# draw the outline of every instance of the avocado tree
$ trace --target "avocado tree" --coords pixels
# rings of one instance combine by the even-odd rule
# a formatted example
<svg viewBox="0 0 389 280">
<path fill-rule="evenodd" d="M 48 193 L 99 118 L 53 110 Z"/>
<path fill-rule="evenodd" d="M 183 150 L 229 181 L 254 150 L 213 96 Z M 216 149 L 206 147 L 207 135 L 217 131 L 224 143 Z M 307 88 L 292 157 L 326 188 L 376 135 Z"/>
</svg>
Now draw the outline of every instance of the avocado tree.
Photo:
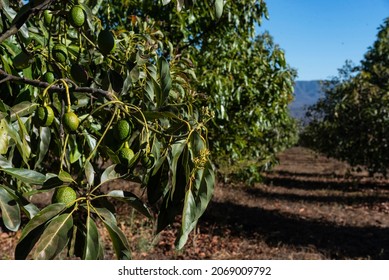
<svg viewBox="0 0 389 280">
<path fill-rule="evenodd" d="M 115 6 L 112 1 L 90 0 L 79 1 L 37 0 L 28 2 L 0 0 L 0 177 L 0 208 L 4 226 L 13 231 L 20 229 L 22 212 L 30 220 L 23 228 L 15 252 L 15 259 L 54 259 L 62 252 L 85 259 L 100 259 L 104 257 L 104 248 L 97 225 L 102 225 L 109 234 L 117 259 L 130 259 L 130 248 L 127 238 L 117 225 L 113 200 L 124 201 L 149 218 L 157 217 L 156 231 L 160 232 L 180 214 L 182 223 L 177 238 L 177 248 L 182 248 L 211 198 L 215 179 L 208 146 L 207 123 L 214 114 L 205 106 L 194 86 L 194 77 L 187 74 L 194 71 L 191 61 L 177 54 L 174 43 L 164 36 L 165 31 L 152 17 L 143 17 L 136 13 L 120 14 L 116 12 L 131 1 L 121 1 Z M 136 182 L 146 195 L 142 198 L 124 190 L 103 191 L 102 185 L 119 179 Z M 41 192 L 54 192 L 52 203 L 40 209 L 30 199 Z M 223 1 L 207 1 L 219 18 L 223 7 Z M 191 1 L 176 0 L 173 5 L 180 10 L 191 5 Z M 173 14 L 170 6 L 165 6 L 162 10 Z"/>
<path fill-rule="evenodd" d="M 380 26 L 377 38 L 372 47 L 370 47 L 360 65 L 355 67 L 349 62 L 339 71 L 339 76 L 324 84 L 325 96 L 314 105 L 309 108 L 307 112 L 309 123 L 305 128 L 302 135 L 302 140 L 304 144 L 328 155 L 349 162 L 352 166 L 365 165 L 372 176 L 376 172 L 386 174 L 389 166 L 389 86 L 389 19 L 385 19 L 384 24 Z"/>
<path fill-rule="evenodd" d="M 120 0 L 109 0 L 115 8 L 115 18 L 109 18 L 115 23 L 130 14 L 134 14 L 155 20 L 155 26 L 164 31 L 164 40 L 171 43 L 176 55 L 190 62 L 195 66 L 184 73 L 186 77 L 191 78 L 203 102 L 215 115 L 209 125 L 209 140 L 212 156 L 220 171 L 228 169 L 242 175 L 243 171 L 249 180 L 257 178 L 258 167 L 266 167 L 275 162 L 275 154 L 296 142 L 296 123 L 289 115 L 288 104 L 293 100 L 293 84 L 296 72 L 286 63 L 284 52 L 275 44 L 268 33 L 256 34 L 256 29 L 268 15 L 264 0 L 225 1 L 224 6 L 217 6 L 220 1 L 196 1 L 192 8 L 178 13 L 170 13 L 173 3 L 161 8 L 157 0 L 129 1 L 122 5 Z M 108 15 L 101 15 L 109 21 Z M 215 8 L 210 3 L 216 4 Z M 237 167 L 231 170 L 231 166 Z"/>
</svg>

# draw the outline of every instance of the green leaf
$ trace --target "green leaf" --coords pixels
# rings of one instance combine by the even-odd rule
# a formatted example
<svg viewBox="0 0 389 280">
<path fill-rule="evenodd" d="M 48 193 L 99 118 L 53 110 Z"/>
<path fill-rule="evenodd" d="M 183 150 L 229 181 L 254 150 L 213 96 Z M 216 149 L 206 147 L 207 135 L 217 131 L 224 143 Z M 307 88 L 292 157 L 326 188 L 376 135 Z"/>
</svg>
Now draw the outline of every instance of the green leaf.
<svg viewBox="0 0 389 280">
<path fill-rule="evenodd" d="M 8 158 L 3 157 L 5 156 L 0 155 L 0 168 L 10 168 L 14 167 L 12 165 L 12 161 L 7 159 Z"/>
<path fill-rule="evenodd" d="M 2 171 L 23 182 L 29 184 L 41 185 L 45 182 L 46 178 L 46 176 L 36 171 L 27 169 L 19 168 L 2 168 L 4 169 L 0 169 L 0 171 Z"/>
<path fill-rule="evenodd" d="M 153 217 L 152 216 L 148 207 L 144 204 L 142 200 L 140 199 L 134 194 L 130 192 L 119 190 L 113 190 L 108 193 L 107 196 L 119 199 L 126 202 L 142 214 L 151 219 Z"/>
<path fill-rule="evenodd" d="M 212 164 L 209 160 L 203 169 L 199 169 L 196 173 L 195 180 L 193 187 L 193 191 L 196 193 L 195 197 L 197 205 L 197 219 L 203 214 L 212 198 L 215 182 L 215 176 Z"/>
<path fill-rule="evenodd" d="M 158 169 L 157 162 L 153 169 L 153 173 L 150 176 L 147 182 L 147 196 L 148 200 L 151 205 L 155 204 L 161 197 L 164 193 L 167 187 L 167 182 L 168 180 L 167 175 L 169 170 L 168 168 L 168 164 L 161 160 L 162 162 Z"/>
<path fill-rule="evenodd" d="M 32 259 L 38 259 L 45 260 L 54 259 L 66 246 L 69 239 L 68 231 L 73 227 L 73 218 L 71 213 L 66 213 L 54 218 L 49 224 L 38 241 L 32 255 Z"/>
<path fill-rule="evenodd" d="M 66 209 L 66 204 L 62 203 L 56 203 L 48 206 L 43 209 L 30 220 L 24 228 L 22 232 L 22 234 L 19 240 L 19 242 L 23 240 L 32 230 L 45 223 L 53 217 L 57 215 Z"/>
<path fill-rule="evenodd" d="M 196 203 L 191 190 L 189 189 L 186 193 L 185 197 L 184 206 L 182 214 L 182 223 L 180 231 L 179 239 L 176 243 L 177 249 L 182 249 L 186 242 L 188 238 L 189 233 L 193 230 L 197 222 L 197 214 L 196 216 L 197 208 Z"/>
<path fill-rule="evenodd" d="M 30 220 L 26 225 L 22 231 L 22 233 L 15 250 L 15 259 L 25 259 L 28 255 L 30 251 L 34 246 L 44 229 L 44 224 L 60 213 L 66 209 L 66 204 L 60 203 L 55 203 L 57 204 L 52 204 L 48 206 L 43 209 Z"/>
<path fill-rule="evenodd" d="M 32 219 L 40 210 L 33 204 L 29 201 L 22 195 L 18 193 L 13 189 L 4 185 L 0 185 L 0 187 L 1 187 L 8 192 L 8 194 L 12 196 L 12 197 L 18 204 L 21 209 L 26 214 L 29 219 Z"/>
<path fill-rule="evenodd" d="M 201 217 L 208 205 L 211 200 L 213 193 L 215 181 L 215 177 L 212 165 L 209 160 L 204 167 L 204 168 L 197 170 L 194 183 L 190 189 L 186 192 L 184 206 L 182 216 L 182 224 L 179 235 L 176 242 L 177 249 L 181 249 L 185 244 L 188 238 L 189 233 L 193 230 L 199 218 Z"/>
<path fill-rule="evenodd" d="M 84 133 L 85 137 L 85 138 L 91 151 L 95 149 L 97 141 L 95 137 L 86 132 Z"/>
<path fill-rule="evenodd" d="M 116 164 L 114 164 L 106 168 L 101 176 L 100 180 L 100 184 L 102 184 L 109 181 L 114 180 L 118 178 L 120 178 L 120 174 L 115 171 Z"/>
<path fill-rule="evenodd" d="M 75 182 L 72 176 L 67 172 L 63 170 L 61 170 L 58 175 L 58 177 L 62 182 L 67 183 L 73 183 Z"/>
<path fill-rule="evenodd" d="M 147 79 L 146 81 L 145 88 L 145 94 L 147 98 L 150 102 L 154 102 L 154 98 L 155 98 L 153 82 L 151 79 Z M 145 102 L 147 102 L 146 99 Z"/>
<path fill-rule="evenodd" d="M 15 142 L 18 149 L 18 150 L 22 156 L 23 160 L 27 165 L 28 163 L 28 157 L 30 156 L 31 150 L 30 148 L 25 141 L 25 138 L 21 139 L 19 134 L 17 130 L 12 126 L 14 125 L 10 125 L 6 122 L 1 123 L 7 128 L 8 134 Z"/>
<path fill-rule="evenodd" d="M 222 15 L 223 12 L 224 0 L 215 0 L 215 10 L 216 18 L 219 19 Z"/>
<path fill-rule="evenodd" d="M 89 216 L 87 217 L 86 228 L 86 238 L 85 243 L 84 254 L 83 259 L 88 260 L 95 260 L 99 258 L 100 248 L 100 236 L 96 225 L 92 218 Z"/>
<path fill-rule="evenodd" d="M 172 176 L 171 180 L 171 184 L 173 192 L 174 192 L 176 185 L 176 181 L 177 175 L 176 177 L 177 167 L 178 161 L 186 145 L 186 141 L 184 140 L 180 140 L 182 141 L 178 141 L 171 146 L 171 156 L 170 169 Z"/>
<path fill-rule="evenodd" d="M 86 162 L 85 163 L 85 175 L 87 179 L 88 184 L 91 186 L 93 186 L 94 182 L 94 176 L 95 172 L 93 167 L 89 160 Z"/>
<path fill-rule="evenodd" d="M 11 111 L 11 122 L 15 121 L 17 118 L 17 116 L 20 117 L 31 115 L 36 109 L 36 108 L 40 105 L 36 103 L 32 103 L 28 101 L 24 101 L 17 104 L 10 109 Z"/>
<path fill-rule="evenodd" d="M 99 217 L 103 220 L 111 224 L 116 224 L 117 222 L 114 214 L 109 209 L 104 207 L 104 208 L 95 207 L 91 209 L 91 212 L 94 213 L 98 214 Z"/>
<path fill-rule="evenodd" d="M 8 127 L 7 123 L 5 119 L 2 119 L 0 123 L 0 155 L 5 154 L 7 153 L 9 146 L 9 140 L 7 127 Z"/>
<path fill-rule="evenodd" d="M 170 92 L 172 85 L 172 81 L 170 73 L 169 64 L 164 57 L 160 57 L 158 61 L 158 67 L 160 79 L 161 87 L 161 94 L 162 92 L 160 104 L 158 104 L 158 107 L 162 106 L 166 102 Z"/>
<path fill-rule="evenodd" d="M 4 113 L 7 113 L 9 111 L 10 107 L 1 100 L 0 101 L 0 111 Z"/>
<path fill-rule="evenodd" d="M 79 150 L 77 140 L 75 136 L 73 134 L 70 138 L 69 136 L 69 147 L 70 145 L 69 159 L 70 163 L 73 163 L 79 160 L 82 155 L 82 154 Z"/>
<path fill-rule="evenodd" d="M 4 224 L 7 228 L 8 229 L 12 231 L 17 231 L 19 228 L 21 222 L 20 211 L 19 205 L 17 203 L 13 196 L 10 195 L 5 189 L 0 186 L 0 206 L 1 214 Z"/>
<path fill-rule="evenodd" d="M 110 220 L 102 220 L 110 236 L 117 258 L 121 260 L 127 260 L 131 259 L 131 254 L 129 244 L 127 239 L 124 234 L 118 227 L 115 223 L 110 222 Z"/>
<path fill-rule="evenodd" d="M 42 186 L 42 190 L 52 189 L 53 188 L 63 185 L 64 181 L 63 181 L 55 174 L 50 174 L 52 173 L 48 174 L 47 173 L 46 179 Z"/>
<path fill-rule="evenodd" d="M 177 0 L 177 10 L 180 12 L 182 9 L 184 5 L 185 1 L 186 0 Z"/>
<path fill-rule="evenodd" d="M 36 169 L 40 164 L 42 162 L 48 151 L 51 140 L 51 132 L 49 127 L 40 127 L 39 138 L 40 139 L 39 144 L 39 152 L 38 159 L 35 164 L 35 168 L 33 169 Z"/>
</svg>

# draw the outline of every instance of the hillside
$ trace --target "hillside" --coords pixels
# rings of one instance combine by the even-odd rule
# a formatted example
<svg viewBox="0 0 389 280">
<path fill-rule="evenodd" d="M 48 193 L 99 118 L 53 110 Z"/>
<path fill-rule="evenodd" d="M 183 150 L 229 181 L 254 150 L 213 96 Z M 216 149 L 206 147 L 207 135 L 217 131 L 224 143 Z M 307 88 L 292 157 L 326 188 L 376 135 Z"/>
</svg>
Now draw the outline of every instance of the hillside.
<svg viewBox="0 0 389 280">
<path fill-rule="evenodd" d="M 306 107 L 313 104 L 321 97 L 322 93 L 319 79 L 312 81 L 296 81 L 294 92 L 295 97 L 294 101 L 290 105 L 291 115 L 296 118 L 301 119 L 304 117 Z"/>
</svg>

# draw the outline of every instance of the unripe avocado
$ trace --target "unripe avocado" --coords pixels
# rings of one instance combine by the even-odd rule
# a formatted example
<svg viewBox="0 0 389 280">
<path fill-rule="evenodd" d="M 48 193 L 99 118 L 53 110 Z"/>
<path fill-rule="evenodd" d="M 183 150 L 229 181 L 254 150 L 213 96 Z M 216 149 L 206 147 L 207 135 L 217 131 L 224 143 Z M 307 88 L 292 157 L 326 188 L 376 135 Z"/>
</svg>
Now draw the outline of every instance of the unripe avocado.
<svg viewBox="0 0 389 280">
<path fill-rule="evenodd" d="M 44 22 L 46 26 L 49 26 L 51 23 L 53 19 L 53 15 L 51 11 L 49 10 L 45 10 L 43 14 L 44 18 Z"/>
<path fill-rule="evenodd" d="M 55 81 L 55 74 L 53 72 L 49 71 L 47 71 L 43 76 L 43 80 L 46 82 L 51 84 L 52 83 Z"/>
<path fill-rule="evenodd" d="M 73 112 L 68 112 L 64 114 L 62 121 L 64 127 L 67 133 L 71 133 L 76 131 L 78 129 L 79 123 L 80 122 L 78 116 Z"/>
<path fill-rule="evenodd" d="M 111 31 L 109 30 L 103 30 L 99 33 L 98 38 L 98 45 L 100 52 L 104 55 L 106 55 L 110 53 L 114 50 L 116 46 L 115 39 Z"/>
<path fill-rule="evenodd" d="M 132 124 L 131 122 L 124 119 L 121 119 L 115 124 L 114 129 L 114 135 L 115 139 L 121 142 L 123 142 L 127 141 L 130 137 L 132 133 Z"/>
<path fill-rule="evenodd" d="M 36 116 L 35 114 L 37 125 L 44 127 L 50 126 L 53 122 L 54 118 L 54 113 L 53 109 L 49 106 L 40 106 L 36 111 Z"/>
<path fill-rule="evenodd" d="M 145 155 L 141 158 L 141 162 L 143 166 L 147 169 L 149 169 L 153 167 L 155 162 L 155 158 L 153 154 L 151 153 L 147 155 Z"/>
<path fill-rule="evenodd" d="M 64 203 L 68 205 L 68 207 L 69 207 L 74 204 L 75 199 L 76 201 L 77 195 L 76 193 L 71 187 L 67 186 L 62 186 L 64 187 L 57 188 L 54 193 L 52 199 L 52 203 Z"/>
<path fill-rule="evenodd" d="M 57 44 L 53 47 L 52 51 L 52 55 L 55 61 L 62 63 L 66 62 L 68 54 L 67 48 L 65 45 L 61 44 Z"/>
<path fill-rule="evenodd" d="M 74 81 L 79 83 L 84 84 L 88 82 L 88 74 L 82 66 L 78 64 L 73 64 L 71 67 L 70 72 L 72 77 Z"/>
<path fill-rule="evenodd" d="M 84 25 L 86 16 L 85 12 L 81 6 L 80 5 L 76 5 L 72 7 L 68 14 L 68 19 L 70 24 L 74 27 L 78 28 Z"/>
<path fill-rule="evenodd" d="M 122 165 L 127 166 L 125 167 L 130 167 L 130 166 L 132 162 L 133 157 L 134 159 L 134 154 L 133 150 L 127 147 L 124 147 L 120 149 L 118 153 L 118 157 Z"/>
</svg>

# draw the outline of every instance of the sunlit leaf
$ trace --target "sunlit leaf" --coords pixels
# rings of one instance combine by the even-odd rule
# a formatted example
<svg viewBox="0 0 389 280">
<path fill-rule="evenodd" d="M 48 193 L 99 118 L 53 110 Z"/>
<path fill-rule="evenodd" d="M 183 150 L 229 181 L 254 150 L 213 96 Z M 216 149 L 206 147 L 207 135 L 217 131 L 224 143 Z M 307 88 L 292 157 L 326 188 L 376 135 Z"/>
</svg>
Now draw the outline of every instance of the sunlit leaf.
<svg viewBox="0 0 389 280">
<path fill-rule="evenodd" d="M 19 228 L 21 222 L 20 211 L 19 205 L 17 203 L 13 197 L 0 185 L 0 206 L 1 214 L 4 224 L 7 228 L 8 229 L 12 231 L 17 231 Z"/>
<path fill-rule="evenodd" d="M 38 159 L 35 164 L 35 168 L 38 167 L 43 160 L 47 154 L 51 140 L 51 132 L 49 127 L 42 127 L 40 128 L 39 137 L 40 140 L 39 145 L 39 154 Z"/>
<path fill-rule="evenodd" d="M 34 112 L 39 105 L 40 104 L 30 102 L 28 101 L 24 101 L 20 103 L 19 103 L 11 108 L 11 122 L 15 121 L 17 117 L 23 117 L 29 115 Z"/>
<path fill-rule="evenodd" d="M 115 171 L 116 164 L 115 164 L 106 168 L 101 176 L 100 183 L 101 184 L 102 184 L 111 180 L 116 180 L 114 179 L 120 178 L 120 174 Z"/>
<path fill-rule="evenodd" d="M 215 0 L 215 10 L 216 18 L 218 19 L 222 16 L 223 12 L 224 0 Z"/>
<path fill-rule="evenodd" d="M 69 239 L 68 231 L 73 227 L 73 218 L 71 213 L 67 213 L 54 218 L 50 222 L 42 234 L 35 247 L 33 251 L 32 258 L 35 259 L 43 259 L 47 260 L 50 259 L 54 259 L 66 246 Z"/>
<path fill-rule="evenodd" d="M 66 204 L 60 203 L 55 203 L 57 204 L 52 204 L 48 206 L 43 209 L 31 219 L 23 229 L 22 233 L 15 250 L 15 259 L 25 259 L 37 241 L 44 229 L 44 224 L 60 213 L 66 209 Z"/>
<path fill-rule="evenodd" d="M 85 164 L 85 175 L 87 179 L 88 184 L 91 186 L 93 186 L 94 182 L 94 178 L 95 172 L 93 167 L 89 160 Z"/>
<path fill-rule="evenodd" d="M 80 159 L 82 155 L 82 154 L 79 149 L 76 137 L 73 136 L 69 137 L 69 144 L 70 148 L 69 155 L 69 159 L 70 163 L 74 163 Z"/>
<path fill-rule="evenodd" d="M 179 141 L 173 144 L 171 148 L 171 160 L 170 167 L 172 175 L 171 181 L 171 185 L 174 193 L 174 190 L 176 186 L 176 177 L 177 167 L 178 161 L 186 145 L 186 141 L 182 140 L 183 141 Z"/>
<path fill-rule="evenodd" d="M 58 173 L 58 177 L 62 182 L 67 183 L 73 183 L 74 181 L 73 177 L 67 172 L 63 170 L 60 170 L 59 175 Z"/>
<path fill-rule="evenodd" d="M 2 119 L 0 123 L 0 155 L 7 153 L 9 146 L 9 142 L 8 131 L 7 129 L 8 125 L 5 119 Z"/>
<path fill-rule="evenodd" d="M 0 169 L 0 171 L 2 171 L 15 178 L 25 183 L 30 184 L 41 185 L 45 182 L 46 178 L 46 176 L 36 171 L 27 169 L 19 168 L 2 168 L 4 169 Z"/>
<path fill-rule="evenodd" d="M 197 209 L 195 200 L 192 193 L 190 189 L 186 192 L 184 204 L 184 208 L 182 214 L 182 223 L 180 233 L 180 237 L 177 243 L 177 248 L 180 249 L 184 246 L 188 238 L 189 233 L 193 230 L 195 226 L 197 221 L 197 217 L 196 213 Z"/>
<path fill-rule="evenodd" d="M 176 242 L 177 248 L 182 248 L 185 244 L 188 238 L 189 233 L 193 230 L 198 220 L 202 215 L 207 207 L 212 197 L 215 181 L 215 177 L 211 163 L 208 161 L 203 169 L 199 169 L 196 174 L 195 180 L 192 189 L 187 190 L 185 197 L 184 207 L 182 215 L 182 224 L 178 238 Z"/>
</svg>

